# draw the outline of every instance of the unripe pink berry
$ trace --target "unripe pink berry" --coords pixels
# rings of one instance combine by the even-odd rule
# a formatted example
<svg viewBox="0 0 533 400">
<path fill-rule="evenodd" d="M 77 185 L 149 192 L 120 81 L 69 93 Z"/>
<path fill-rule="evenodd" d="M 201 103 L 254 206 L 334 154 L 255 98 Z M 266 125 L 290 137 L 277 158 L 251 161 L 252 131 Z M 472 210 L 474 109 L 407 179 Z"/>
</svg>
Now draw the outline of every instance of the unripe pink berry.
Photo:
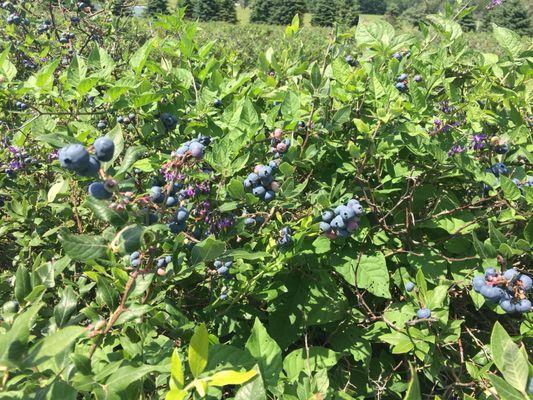
<svg viewBox="0 0 533 400">
<path fill-rule="evenodd" d="M 279 191 L 281 187 L 280 183 L 277 181 L 273 181 L 270 186 L 271 186 L 271 190 L 275 192 L 279 192 Z"/>
<path fill-rule="evenodd" d="M 276 129 L 275 129 L 273 134 L 274 138 L 279 139 L 281 139 L 283 135 L 283 130 L 279 128 L 278 128 Z"/>
<path fill-rule="evenodd" d="M 330 232 L 325 233 L 326 237 L 327 237 L 332 240 L 333 240 L 337 238 L 337 234 L 333 231 L 330 231 Z"/>
<path fill-rule="evenodd" d="M 263 168 L 263 165 L 256 165 L 254 168 L 254 173 L 257 174 L 260 172 L 261 168 Z"/>
<path fill-rule="evenodd" d="M 158 268 L 157 273 L 160 276 L 165 276 L 166 274 L 166 270 L 163 268 Z"/>
<path fill-rule="evenodd" d="M 279 143 L 276 147 L 276 149 L 277 151 L 282 153 L 286 151 L 287 147 L 285 143 Z"/>
<path fill-rule="evenodd" d="M 346 228 L 349 232 L 353 232 L 358 229 L 359 225 L 359 224 L 357 221 L 353 221 L 353 220 L 349 222 L 348 223 L 346 227 Z"/>
</svg>

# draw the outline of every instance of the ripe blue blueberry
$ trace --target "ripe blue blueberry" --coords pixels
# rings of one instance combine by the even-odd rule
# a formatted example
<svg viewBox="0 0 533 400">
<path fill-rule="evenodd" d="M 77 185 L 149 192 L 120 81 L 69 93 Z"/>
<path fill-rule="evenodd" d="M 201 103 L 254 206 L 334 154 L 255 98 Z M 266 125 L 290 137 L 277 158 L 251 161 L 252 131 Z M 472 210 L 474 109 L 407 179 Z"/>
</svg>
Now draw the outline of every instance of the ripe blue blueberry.
<svg viewBox="0 0 533 400">
<path fill-rule="evenodd" d="M 501 176 L 499 175 L 503 175 L 507 176 L 509 175 L 509 171 L 505 164 L 501 163 L 495 163 L 491 168 L 492 173 L 497 177 Z"/>
<path fill-rule="evenodd" d="M 168 264 L 172 262 L 172 256 L 168 255 L 170 256 L 166 256 L 165 258 L 165 262 Z"/>
<path fill-rule="evenodd" d="M 518 271 L 514 268 L 512 268 L 507 270 L 503 273 L 503 277 L 507 280 L 510 281 L 518 274 Z"/>
<path fill-rule="evenodd" d="M 255 219 L 248 217 L 250 218 L 246 218 L 244 222 L 246 226 L 247 225 L 254 225 L 256 221 L 255 220 Z"/>
<path fill-rule="evenodd" d="M 266 189 L 262 186 L 256 186 L 252 191 L 252 192 L 254 196 L 262 198 L 264 195 L 265 197 Z"/>
<path fill-rule="evenodd" d="M 267 178 L 271 177 L 272 173 L 272 168 L 268 167 L 269 166 L 265 166 L 260 169 L 258 174 L 260 178 Z"/>
<path fill-rule="evenodd" d="M 192 156 L 197 159 L 201 159 L 202 158 L 204 154 L 204 150 L 205 146 L 198 142 L 192 142 L 189 147 L 189 151 L 190 151 Z"/>
<path fill-rule="evenodd" d="M 334 212 L 330 211 L 331 210 L 326 210 L 322 215 L 322 219 L 324 222 L 328 222 L 328 223 L 332 221 L 335 216 Z"/>
<path fill-rule="evenodd" d="M 169 113 L 163 113 L 160 115 L 160 119 L 167 131 L 174 130 L 176 127 L 178 122 L 176 117 Z"/>
<path fill-rule="evenodd" d="M 136 259 L 140 257 L 140 252 L 138 251 L 134 251 L 136 252 L 131 253 L 130 258 L 130 260 L 132 260 Z"/>
<path fill-rule="evenodd" d="M 166 204 L 167 207 L 171 207 L 175 206 L 178 202 L 177 198 L 173 196 L 169 196 L 167 199 Z"/>
<path fill-rule="evenodd" d="M 491 267 L 486 270 L 485 275 L 487 278 L 492 277 L 497 275 L 497 272 L 495 268 L 494 268 Z"/>
<path fill-rule="evenodd" d="M 516 312 L 523 313 L 529 312 L 531 308 L 532 305 L 530 300 L 526 299 L 523 299 L 516 303 Z"/>
<path fill-rule="evenodd" d="M 345 229 L 346 225 L 344 221 L 340 215 L 338 215 L 332 220 L 330 224 L 332 228 L 337 229 Z"/>
<path fill-rule="evenodd" d="M 96 157 L 92 156 L 90 156 L 89 163 L 86 169 L 77 171 L 80 176 L 88 177 L 91 176 L 97 176 L 99 172 L 100 168 L 100 163 Z"/>
<path fill-rule="evenodd" d="M 396 78 L 397 82 L 401 82 L 405 81 L 408 77 L 408 75 L 404 73 L 400 75 Z"/>
<path fill-rule="evenodd" d="M 332 229 L 329 223 L 323 221 L 321 222 L 320 223 L 320 228 L 321 232 L 326 233 L 331 231 Z"/>
<path fill-rule="evenodd" d="M 486 280 L 484 276 L 480 275 L 479 275 L 475 277 L 474 278 L 472 282 L 473 287 L 476 292 L 480 292 L 480 291 L 482 287 L 486 286 Z"/>
<path fill-rule="evenodd" d="M 532 278 L 527 275 L 521 274 L 518 276 L 518 280 L 520 280 L 522 285 L 522 288 L 527 291 L 531 289 L 532 287 Z"/>
<path fill-rule="evenodd" d="M 185 230 L 186 226 L 184 222 L 171 222 L 168 226 L 170 230 L 173 234 L 177 234 Z"/>
<path fill-rule="evenodd" d="M 508 299 L 507 299 L 500 301 L 499 306 L 507 313 L 513 313 L 517 312 L 516 308 L 516 304 L 512 301 Z"/>
<path fill-rule="evenodd" d="M 95 198 L 99 200 L 106 200 L 111 198 L 112 197 L 112 193 L 107 190 L 103 182 L 94 182 L 89 186 L 88 190 L 89 194 Z"/>
<path fill-rule="evenodd" d="M 181 207 L 176 213 L 175 219 L 179 222 L 183 222 L 186 221 L 189 216 L 189 213 L 187 209 L 183 207 Z"/>
<path fill-rule="evenodd" d="M 60 149 L 58 156 L 60 164 L 63 168 L 65 168 L 76 171 L 85 170 L 89 166 L 90 156 L 88 152 L 85 147 L 80 144 L 73 144 Z"/>
<path fill-rule="evenodd" d="M 273 200 L 276 196 L 275 192 L 274 192 L 271 190 L 267 190 L 264 195 L 264 200 L 267 202 L 269 202 Z"/>
<path fill-rule="evenodd" d="M 157 264 L 156 264 L 158 268 L 161 268 L 166 266 L 166 264 L 165 259 L 162 258 L 157 260 Z"/>
<path fill-rule="evenodd" d="M 248 190 L 252 189 L 253 185 L 252 181 L 248 180 L 250 179 L 245 179 L 243 183 L 245 189 Z"/>
<path fill-rule="evenodd" d="M 401 61 L 403 57 L 401 54 L 396 52 L 397 53 L 395 53 L 391 56 L 399 61 Z"/>
<path fill-rule="evenodd" d="M 420 319 L 426 319 L 431 317 L 431 311 L 427 308 L 422 308 L 417 311 L 417 317 Z"/>
<path fill-rule="evenodd" d="M 409 281 L 407 283 L 406 281 L 405 288 L 407 292 L 411 292 L 414 289 L 415 285 L 413 282 Z"/>
<path fill-rule="evenodd" d="M 159 186 L 153 186 L 150 190 L 150 199 L 155 203 L 162 203 L 164 199 L 163 189 Z"/>
<path fill-rule="evenodd" d="M 350 232 L 346 229 L 339 228 L 336 232 L 339 237 L 346 238 L 350 236 Z"/>
<path fill-rule="evenodd" d="M 497 302 L 503 297 L 505 296 L 505 293 L 501 288 L 493 286 L 490 286 L 486 285 L 488 286 L 483 286 L 480 290 L 480 294 L 484 296 L 488 301 Z"/>
<path fill-rule="evenodd" d="M 397 88 L 400 92 L 404 92 L 407 91 L 407 85 L 403 82 L 399 82 L 395 84 L 396 90 Z"/>
<path fill-rule="evenodd" d="M 131 261 L 131 266 L 135 267 L 139 267 L 141 263 L 141 260 L 139 259 L 135 259 Z"/>
<path fill-rule="evenodd" d="M 421 75 L 415 75 L 413 79 L 414 81 L 418 83 L 422 81 L 423 79 Z"/>
<path fill-rule="evenodd" d="M 111 161 L 114 154 L 115 146 L 113 141 L 106 137 L 100 137 L 94 141 L 93 145 L 96 157 L 101 161 L 106 162 Z"/>
<path fill-rule="evenodd" d="M 254 184 L 258 183 L 260 179 L 258 175 L 254 173 L 250 173 L 247 178 L 250 181 Z"/>
<path fill-rule="evenodd" d="M 506 154 L 509 150 L 509 145 L 506 143 L 499 145 L 495 147 L 495 152 L 498 154 Z"/>
<path fill-rule="evenodd" d="M 355 217 L 356 216 L 355 211 L 351 208 L 347 206 L 342 206 L 339 208 L 339 212 L 338 214 L 345 222 Z"/>
</svg>

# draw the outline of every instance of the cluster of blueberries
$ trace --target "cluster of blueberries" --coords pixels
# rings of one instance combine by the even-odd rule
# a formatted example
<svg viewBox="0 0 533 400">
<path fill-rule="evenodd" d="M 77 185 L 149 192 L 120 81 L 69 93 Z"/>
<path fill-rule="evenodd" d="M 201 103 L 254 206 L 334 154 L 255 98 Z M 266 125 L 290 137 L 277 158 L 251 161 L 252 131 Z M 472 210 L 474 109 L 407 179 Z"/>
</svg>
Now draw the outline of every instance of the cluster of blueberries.
<svg viewBox="0 0 533 400">
<path fill-rule="evenodd" d="M 27 110 L 28 106 L 25 102 L 20 101 L 16 101 L 15 104 L 15 108 L 21 111 Z"/>
<path fill-rule="evenodd" d="M 531 307 L 531 301 L 526 298 L 527 291 L 531 290 L 533 282 L 530 276 L 521 273 L 514 268 L 506 270 L 503 274 L 495 268 L 488 268 L 485 274 L 474 277 L 472 284 L 475 291 L 479 293 L 488 301 L 498 303 L 505 312 L 510 314 L 515 313 L 524 313 L 530 311 Z"/>
<path fill-rule="evenodd" d="M 230 276 L 229 268 L 233 265 L 233 261 L 231 260 L 215 260 L 213 265 L 216 269 L 216 272 L 221 276 L 226 278 L 227 280 Z"/>
<path fill-rule="evenodd" d="M 252 193 L 253 195 L 266 202 L 270 202 L 276 197 L 276 193 L 280 188 L 280 183 L 274 180 L 274 173 L 278 167 L 278 163 L 273 160 L 266 166 L 262 165 L 258 165 L 254 168 L 254 172 L 250 173 L 243 183 L 245 190 Z"/>
<path fill-rule="evenodd" d="M 404 73 L 401 73 L 396 79 L 397 83 L 395 85 L 396 89 L 401 92 L 403 93 L 408 91 L 408 75 Z M 414 81 L 418 83 L 422 81 L 422 76 L 420 75 L 415 75 L 413 78 Z"/>
<path fill-rule="evenodd" d="M 196 138 L 182 144 L 172 155 L 179 157 L 184 155 L 189 154 L 196 159 L 200 160 L 203 159 L 205 148 L 211 143 L 211 138 L 207 136 L 200 135 Z"/>
<path fill-rule="evenodd" d="M 327 209 L 322 215 L 322 220 L 320 223 L 320 229 L 329 239 L 334 239 L 340 236 L 345 238 L 349 236 L 358 229 L 360 218 L 364 213 L 364 209 L 357 199 L 350 199 L 346 205 L 339 205 L 332 211 Z"/>
<path fill-rule="evenodd" d="M 139 267 L 141 263 L 140 251 L 136 251 L 130 254 L 130 265 L 133 267 Z"/>
<path fill-rule="evenodd" d="M 173 234 L 178 234 L 186 229 L 186 222 L 189 217 L 189 211 L 184 207 L 180 207 L 181 208 L 175 213 L 173 221 L 170 222 L 168 226 L 170 230 Z"/>
<path fill-rule="evenodd" d="M 275 159 L 280 157 L 287 152 L 291 144 L 291 140 L 287 138 L 283 139 L 283 129 L 278 128 L 273 131 L 270 136 L 271 142 L 271 151 L 274 155 Z"/>
<path fill-rule="evenodd" d="M 431 317 L 431 312 L 430 308 L 422 307 L 418 309 L 416 314 L 418 319 L 427 319 Z M 405 289 L 407 292 L 411 292 L 415 289 L 415 285 L 412 281 L 407 281 L 405 284 Z"/>
<path fill-rule="evenodd" d="M 403 57 L 408 58 L 411 56 L 411 52 L 408 50 L 401 52 L 396 52 L 391 56 L 396 59 L 400 62 L 402 61 Z"/>
<path fill-rule="evenodd" d="M 293 241 L 292 236 L 292 231 L 290 227 L 283 227 L 280 232 L 280 236 L 281 236 L 277 242 L 278 246 L 282 247 L 286 247 L 292 244 Z"/>
<path fill-rule="evenodd" d="M 117 122 L 124 125 L 127 125 L 135 121 L 136 115 L 133 113 L 131 113 L 126 116 L 118 116 L 117 118 Z M 100 121 L 98 126 L 100 130 L 104 128 L 100 128 L 102 122 L 105 124 L 105 121 L 104 121 Z"/>
<path fill-rule="evenodd" d="M 94 155 L 90 155 L 88 150 L 82 144 L 75 144 L 69 145 L 61 149 L 58 154 L 59 162 L 62 167 L 73 171 L 82 176 L 97 176 L 100 170 L 100 162 L 104 162 L 111 161 L 113 157 L 115 148 L 113 141 L 105 137 L 100 137 L 94 141 L 93 145 Z M 110 179 L 105 182 L 93 182 L 89 187 L 89 194 L 100 200 L 110 199 L 116 186 L 116 182 Z"/>
</svg>

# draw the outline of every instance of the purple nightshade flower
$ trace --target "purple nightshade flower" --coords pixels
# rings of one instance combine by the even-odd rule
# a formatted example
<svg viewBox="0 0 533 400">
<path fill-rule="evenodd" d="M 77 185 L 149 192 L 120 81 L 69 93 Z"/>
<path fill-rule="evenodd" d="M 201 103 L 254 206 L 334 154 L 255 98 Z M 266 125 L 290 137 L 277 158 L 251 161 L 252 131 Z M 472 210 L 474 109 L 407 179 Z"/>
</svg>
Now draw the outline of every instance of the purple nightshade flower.
<svg viewBox="0 0 533 400">
<path fill-rule="evenodd" d="M 472 148 L 475 150 L 480 150 L 484 148 L 484 142 L 486 138 L 486 135 L 482 134 L 477 134 L 472 137 Z"/>
<path fill-rule="evenodd" d="M 492 10 L 494 8 L 502 5 L 504 0 L 491 0 L 491 3 L 486 7 L 488 10 Z"/>
<path fill-rule="evenodd" d="M 465 149 L 459 145 L 454 145 L 448 152 L 448 156 L 451 157 L 457 154 L 464 152 Z"/>
<path fill-rule="evenodd" d="M 48 161 L 48 162 L 52 162 L 54 160 L 58 159 L 58 156 L 59 150 L 53 150 L 53 151 L 49 153 L 47 157 Z"/>
</svg>

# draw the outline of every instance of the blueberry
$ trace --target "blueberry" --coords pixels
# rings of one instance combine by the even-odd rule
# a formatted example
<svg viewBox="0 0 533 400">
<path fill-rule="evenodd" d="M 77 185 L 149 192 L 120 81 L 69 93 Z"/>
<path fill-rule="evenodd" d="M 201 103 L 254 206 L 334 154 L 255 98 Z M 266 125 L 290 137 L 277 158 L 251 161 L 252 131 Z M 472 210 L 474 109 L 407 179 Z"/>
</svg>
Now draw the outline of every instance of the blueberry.
<svg viewBox="0 0 533 400">
<path fill-rule="evenodd" d="M 491 267 L 486 270 L 485 275 L 486 278 L 492 277 L 496 275 L 497 275 L 497 273 L 496 269 Z"/>
<path fill-rule="evenodd" d="M 88 152 L 85 147 L 80 144 L 74 144 L 65 147 L 60 150 L 58 155 L 60 164 L 63 168 L 66 168 L 71 170 L 78 171 L 84 170 L 88 168 L 90 160 L 90 156 Z"/>
<path fill-rule="evenodd" d="M 99 160 L 95 157 L 94 156 L 90 156 L 89 163 L 88 167 L 84 170 L 78 172 L 79 175 L 87 177 L 92 176 L 98 176 L 98 175 L 100 168 L 100 164 Z"/>
<path fill-rule="evenodd" d="M 254 184 L 259 182 L 260 179 L 258 175 L 254 173 L 250 173 L 247 178 L 250 181 Z"/>
<path fill-rule="evenodd" d="M 417 311 L 417 318 L 421 319 L 425 319 L 430 318 L 431 314 L 431 311 L 427 308 L 422 308 Z"/>
<path fill-rule="evenodd" d="M 330 232 L 332 229 L 330 224 L 326 222 L 322 221 L 319 225 L 320 225 L 320 231 L 324 233 Z"/>
<path fill-rule="evenodd" d="M 107 124 L 105 122 L 101 121 L 99 123 L 98 121 L 97 128 L 101 130 L 102 130 L 106 128 Z"/>
<path fill-rule="evenodd" d="M 407 292 L 411 292 L 414 289 L 415 285 L 413 282 L 409 281 L 407 283 L 406 281 L 405 288 Z"/>
<path fill-rule="evenodd" d="M 269 202 L 273 200 L 276 196 L 275 192 L 271 190 L 267 190 L 265 194 L 264 195 L 264 200 L 267 202 Z"/>
<path fill-rule="evenodd" d="M 131 261 L 131 266 L 135 267 L 139 267 L 141 263 L 141 260 L 139 259 L 135 259 Z"/>
<path fill-rule="evenodd" d="M 168 255 L 170 256 L 166 256 L 165 259 L 166 264 L 170 264 L 172 261 L 172 256 Z"/>
<path fill-rule="evenodd" d="M 355 216 L 359 216 L 358 217 L 364 214 L 364 208 L 359 204 L 355 205 L 351 208 L 354 210 Z"/>
<path fill-rule="evenodd" d="M 265 196 L 266 190 L 263 186 L 256 186 L 252 191 L 253 195 L 261 198 Z"/>
<path fill-rule="evenodd" d="M 175 153 L 177 155 L 183 155 L 189 151 L 189 146 L 182 146 L 178 148 Z"/>
<path fill-rule="evenodd" d="M 348 201 L 347 206 L 353 208 L 358 205 L 360 205 L 360 202 L 356 199 L 352 199 Z"/>
<path fill-rule="evenodd" d="M 74 17 L 70 17 L 72 18 L 70 19 L 72 24 L 78 24 L 80 22 L 80 18 L 76 16 L 72 16 Z"/>
<path fill-rule="evenodd" d="M 249 179 L 245 179 L 243 182 L 244 188 L 247 190 L 251 190 L 253 188 L 254 184 Z"/>
<path fill-rule="evenodd" d="M 261 225 L 265 222 L 265 218 L 262 216 L 256 216 L 255 221 L 258 225 Z"/>
<path fill-rule="evenodd" d="M 399 82 L 395 84 L 396 90 L 397 88 L 400 92 L 404 92 L 407 91 L 407 85 L 403 82 Z"/>
<path fill-rule="evenodd" d="M 400 75 L 396 78 L 397 82 L 402 82 L 406 80 L 407 80 L 408 76 L 408 75 L 404 73 Z"/>
<path fill-rule="evenodd" d="M 509 145 L 506 143 L 502 144 L 495 147 L 495 152 L 498 154 L 506 154 L 509 150 Z"/>
<path fill-rule="evenodd" d="M 335 215 L 332 211 L 328 210 L 326 210 L 322 215 L 322 219 L 324 222 L 328 222 L 328 223 L 332 221 L 335 216 Z"/>
<path fill-rule="evenodd" d="M 106 137 L 99 137 L 94 141 L 93 145 L 95 152 L 96 157 L 101 161 L 106 162 L 111 161 L 113 157 L 115 148 L 114 142 L 110 139 Z"/>
<path fill-rule="evenodd" d="M 260 178 L 267 178 L 271 177 L 272 173 L 272 168 L 271 168 L 267 166 L 265 167 L 263 167 L 260 169 L 258 174 Z"/>
<path fill-rule="evenodd" d="M 339 210 L 339 215 L 345 222 L 355 217 L 356 216 L 355 211 L 351 208 L 347 206 L 341 206 Z"/>
<path fill-rule="evenodd" d="M 395 53 L 391 56 L 394 58 L 398 60 L 399 61 L 401 61 L 403 57 L 400 53 Z"/>
<path fill-rule="evenodd" d="M 134 251 L 136 252 L 131 253 L 130 258 L 130 260 L 132 260 L 136 259 L 140 257 L 140 252 L 138 251 Z"/>
<path fill-rule="evenodd" d="M 177 119 L 172 114 L 168 113 L 165 113 L 161 114 L 160 119 L 164 126 L 167 130 L 172 130 L 176 128 L 177 124 Z"/>
<path fill-rule="evenodd" d="M 492 173 L 497 177 L 501 176 L 499 174 L 507 176 L 509 175 L 509 171 L 505 164 L 501 163 L 495 163 L 491 168 Z"/>
<path fill-rule="evenodd" d="M 192 156 L 197 159 L 201 159 L 203 156 L 205 146 L 198 142 L 193 142 L 189 147 L 189 151 L 190 151 Z"/>
<path fill-rule="evenodd" d="M 516 303 L 516 312 L 523 313 L 529 312 L 531 308 L 532 305 L 530 300 L 526 299 L 523 299 Z"/>
<path fill-rule="evenodd" d="M 223 103 L 222 104 L 222 100 L 218 99 L 217 98 L 214 102 L 214 106 L 218 108 L 222 107 Z"/>
<path fill-rule="evenodd" d="M 224 293 L 223 293 L 219 296 L 220 300 L 224 300 L 227 299 L 228 295 Z"/>
<path fill-rule="evenodd" d="M 292 235 L 292 231 L 290 227 L 285 227 L 283 228 L 282 228 L 280 232 L 282 234 L 280 235 L 288 236 Z"/>
<path fill-rule="evenodd" d="M 159 186 L 153 186 L 150 190 L 150 198 L 153 202 L 158 203 L 162 203 L 164 199 L 164 196 L 162 188 Z"/>
<path fill-rule="evenodd" d="M 214 264 L 214 267 L 218 269 L 219 268 L 223 266 L 223 262 L 219 260 L 215 260 L 213 266 Z"/>
<path fill-rule="evenodd" d="M 182 222 L 186 221 L 189 216 L 189 213 L 187 209 L 183 207 L 181 207 L 176 213 L 175 217 L 176 221 L 181 222 Z"/>
<path fill-rule="evenodd" d="M 480 290 L 480 294 L 484 296 L 488 301 L 496 302 L 500 301 L 501 298 L 505 296 L 505 293 L 501 288 L 487 285 L 488 286 L 483 286 Z"/>
<path fill-rule="evenodd" d="M 267 176 L 269 177 L 263 177 L 260 179 L 262 186 L 266 186 L 270 185 L 273 181 L 274 180 L 272 176 Z"/>
<path fill-rule="evenodd" d="M 332 228 L 337 229 L 345 229 L 346 225 L 344 221 L 340 215 L 338 215 L 332 220 L 330 224 Z"/>
<path fill-rule="evenodd" d="M 246 218 L 244 222 L 246 226 L 247 225 L 252 225 L 256 223 L 255 219 L 251 218 Z"/>
<path fill-rule="evenodd" d="M 112 193 L 107 190 L 106 189 L 104 183 L 100 182 L 94 182 L 89 186 L 88 190 L 89 194 L 95 198 L 99 200 L 106 200 L 111 198 L 112 197 Z"/>
<path fill-rule="evenodd" d="M 228 267 L 224 266 L 221 267 L 217 269 L 217 273 L 220 275 L 226 275 L 229 271 Z"/>
<path fill-rule="evenodd" d="M 275 161 L 273 160 L 269 162 L 269 167 L 273 170 L 277 169 L 278 167 L 278 163 Z"/>
<path fill-rule="evenodd" d="M 171 207 L 175 206 L 178 202 L 177 198 L 172 196 L 170 196 L 167 198 L 166 205 L 167 207 Z"/>
<path fill-rule="evenodd" d="M 476 292 L 480 292 L 481 288 L 485 286 L 486 286 L 486 281 L 485 276 L 481 275 L 475 276 L 472 282 L 473 287 Z"/>
<path fill-rule="evenodd" d="M 162 258 L 157 260 L 157 267 L 160 268 L 165 267 L 166 265 L 165 259 Z"/>
<path fill-rule="evenodd" d="M 413 79 L 414 81 L 418 83 L 422 81 L 423 79 L 421 75 L 415 75 Z"/>
<path fill-rule="evenodd" d="M 8 302 L 4 303 L 2 309 L 4 313 L 9 314 L 14 314 L 18 312 L 20 308 L 19 305 L 20 304 L 16 301 L 6 301 Z"/>
<path fill-rule="evenodd" d="M 184 231 L 186 226 L 184 222 L 173 222 L 168 225 L 168 226 L 170 230 L 173 234 L 177 234 L 183 231 Z"/>
<path fill-rule="evenodd" d="M 346 229 L 338 228 L 336 234 L 340 237 L 346 238 L 350 236 L 350 232 Z"/>
<path fill-rule="evenodd" d="M 510 268 L 512 269 L 509 269 L 503 273 L 503 276 L 506 280 L 511 281 L 518 273 L 515 268 Z"/>
<path fill-rule="evenodd" d="M 518 280 L 520 280 L 522 284 L 523 289 L 527 291 L 531 289 L 532 287 L 532 278 L 527 275 L 521 274 L 518 276 Z"/>
<path fill-rule="evenodd" d="M 516 311 L 516 304 L 510 300 L 506 299 L 507 300 L 501 300 L 499 304 L 502 309 L 507 313 L 515 313 Z"/>
</svg>

